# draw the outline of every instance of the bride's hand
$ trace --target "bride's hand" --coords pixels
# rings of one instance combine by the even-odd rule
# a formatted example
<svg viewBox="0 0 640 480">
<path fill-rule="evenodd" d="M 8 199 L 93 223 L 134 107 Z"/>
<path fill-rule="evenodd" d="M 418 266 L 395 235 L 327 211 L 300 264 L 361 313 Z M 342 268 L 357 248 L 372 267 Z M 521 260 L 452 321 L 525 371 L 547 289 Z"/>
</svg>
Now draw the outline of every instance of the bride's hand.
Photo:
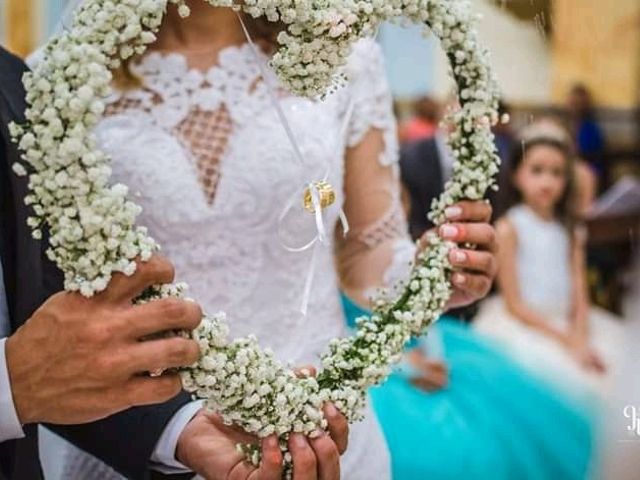
<svg viewBox="0 0 640 480">
<path fill-rule="evenodd" d="M 226 426 L 218 415 L 202 410 L 190 422 L 179 437 L 176 453 L 177 460 L 207 480 L 281 480 L 283 472 L 283 458 L 275 435 L 261 441 L 262 459 L 259 468 L 245 461 L 245 457 L 236 448 L 236 444 L 258 444 L 258 439 L 234 427 Z M 340 475 L 339 449 L 327 434 L 323 434 L 316 438 L 310 440 L 301 435 L 292 435 L 289 444 L 289 450 L 292 456 L 294 468 L 293 480 L 338 480 Z"/>
<path fill-rule="evenodd" d="M 454 288 L 454 292 L 447 306 L 448 310 L 467 306 L 483 298 L 488 294 L 497 273 L 497 244 L 495 230 L 490 223 L 492 212 L 491 205 L 484 201 L 463 201 L 447 209 L 446 214 L 449 222 L 439 228 L 438 232 L 441 238 L 454 242 L 461 247 L 453 250 L 450 255 L 450 260 L 456 271 L 451 278 Z M 477 245 L 475 250 L 464 249 L 465 244 Z"/>
<path fill-rule="evenodd" d="M 427 392 L 433 392 L 446 388 L 449 382 L 449 370 L 446 364 L 440 360 L 431 359 L 426 356 L 418 349 L 414 349 L 407 354 L 407 360 L 415 368 L 419 375 L 411 379 L 411 383 L 415 386 Z"/>
</svg>

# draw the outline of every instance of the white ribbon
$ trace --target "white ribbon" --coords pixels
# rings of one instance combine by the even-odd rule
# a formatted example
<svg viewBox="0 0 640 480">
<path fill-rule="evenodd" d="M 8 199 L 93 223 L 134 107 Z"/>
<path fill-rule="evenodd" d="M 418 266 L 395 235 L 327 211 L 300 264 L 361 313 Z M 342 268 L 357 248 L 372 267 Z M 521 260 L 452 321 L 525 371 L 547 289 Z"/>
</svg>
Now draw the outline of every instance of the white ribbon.
<svg viewBox="0 0 640 480">
<path fill-rule="evenodd" d="M 278 219 L 278 233 L 281 244 L 288 252 L 299 253 L 313 248 L 312 256 L 306 278 L 300 312 L 305 316 L 307 315 L 313 281 L 315 274 L 320 249 L 322 245 L 329 246 L 321 201 L 321 195 L 315 182 L 311 181 L 304 184 L 301 191 L 296 191 L 287 202 Z M 310 242 L 298 247 L 288 245 L 283 238 L 283 225 L 285 217 L 301 202 L 307 189 L 310 193 L 313 207 L 317 234 Z M 300 165 L 304 167 L 304 161 L 301 150 L 296 140 L 287 118 L 276 95 L 276 87 L 273 83 L 261 60 L 256 46 L 252 39 L 241 14 L 236 12 L 241 25 L 266 86 L 272 103 Z M 354 108 L 353 100 L 350 100 L 341 130 L 341 138 L 346 138 L 347 131 Z M 342 207 L 339 214 L 344 236 L 349 233 L 349 222 Z M 327 169 L 323 178 L 324 183 L 328 181 L 331 171 L 331 165 L 328 161 Z M 342 151 L 337 153 L 342 156 Z"/>
</svg>

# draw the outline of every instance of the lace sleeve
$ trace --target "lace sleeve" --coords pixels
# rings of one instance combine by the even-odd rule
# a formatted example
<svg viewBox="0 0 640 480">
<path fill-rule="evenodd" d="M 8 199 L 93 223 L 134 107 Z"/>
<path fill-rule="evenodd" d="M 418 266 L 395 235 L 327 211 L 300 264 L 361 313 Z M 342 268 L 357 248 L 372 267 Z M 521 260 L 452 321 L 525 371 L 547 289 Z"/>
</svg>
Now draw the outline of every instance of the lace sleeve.
<svg viewBox="0 0 640 480">
<path fill-rule="evenodd" d="M 378 46 L 370 40 L 357 44 L 354 58 L 349 65 L 354 99 L 354 111 L 348 135 L 348 147 L 345 172 L 345 212 L 352 227 L 346 239 L 338 234 L 336 257 L 342 287 L 346 294 L 362 306 L 369 306 L 371 297 L 381 288 L 386 288 L 406 278 L 415 256 L 416 248 L 409 236 L 406 218 L 402 203 L 398 159 L 397 129 L 392 107 L 392 100 L 385 77 L 381 52 Z"/>
<path fill-rule="evenodd" d="M 347 73 L 350 83 L 350 89 L 353 105 L 353 111 L 349 126 L 347 142 L 350 147 L 354 147 L 361 143 L 369 131 L 373 128 L 380 130 L 383 134 L 384 146 L 377 158 L 382 165 L 392 165 L 397 163 L 399 155 L 399 149 L 397 127 L 393 109 L 393 101 L 387 80 L 383 57 L 380 45 L 371 39 L 365 39 L 356 43 L 347 67 Z"/>
</svg>

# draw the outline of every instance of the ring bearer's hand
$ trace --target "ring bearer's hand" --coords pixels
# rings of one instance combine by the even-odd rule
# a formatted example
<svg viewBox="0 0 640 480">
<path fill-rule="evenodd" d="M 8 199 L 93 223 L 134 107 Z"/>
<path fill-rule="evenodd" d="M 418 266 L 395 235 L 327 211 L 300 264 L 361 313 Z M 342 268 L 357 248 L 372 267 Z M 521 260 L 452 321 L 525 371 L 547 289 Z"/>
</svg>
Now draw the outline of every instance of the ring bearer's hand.
<svg viewBox="0 0 640 480">
<path fill-rule="evenodd" d="M 176 460 L 207 480 L 281 480 L 283 472 L 283 459 L 276 436 L 271 436 L 259 442 L 257 438 L 237 428 L 225 425 L 219 415 L 201 410 L 185 428 L 179 437 L 176 452 Z M 293 466 L 293 480 L 338 480 L 340 476 L 340 446 L 327 434 L 323 433 L 313 439 L 309 439 L 299 434 L 292 435 L 289 441 L 289 450 L 292 456 Z M 262 459 L 258 467 L 246 461 L 244 454 L 238 452 L 235 446 L 239 444 L 261 444 Z M 336 429 L 343 428 L 331 420 L 331 411 L 324 410 L 330 422 L 330 431 L 332 436 L 345 437 Z"/>
<path fill-rule="evenodd" d="M 283 460 L 277 438 L 273 436 L 261 441 L 262 461 L 258 467 L 246 462 L 244 455 L 239 453 L 236 448 L 237 443 L 258 444 L 258 439 L 240 429 L 224 425 L 219 415 L 201 410 L 185 428 L 178 440 L 176 451 L 177 460 L 207 480 L 280 480 L 283 472 L 282 466 Z M 328 422 L 328 433 L 322 431 L 313 440 L 298 434 L 291 435 L 288 446 L 293 460 L 293 480 L 338 480 L 340 476 L 340 457 L 347 449 L 349 429 L 347 420 L 331 403 L 324 406 L 324 415 Z M 298 377 L 316 376 L 316 370 L 310 366 L 295 370 Z"/>
<path fill-rule="evenodd" d="M 441 360 L 429 358 L 418 349 L 414 349 L 407 354 L 407 361 L 420 373 L 416 377 L 411 379 L 411 383 L 415 386 L 425 391 L 430 392 L 438 391 L 447 387 L 449 382 L 449 367 Z"/>
<path fill-rule="evenodd" d="M 174 299 L 153 301 L 143 305 L 133 305 L 132 301 L 151 285 L 173 282 L 174 271 L 170 262 L 154 256 L 149 262 L 141 263 L 133 276 L 115 275 L 107 290 L 89 299 L 75 293 L 60 293 L 50 297 L 6 343 L 5 352 L 12 393 L 18 418 L 22 424 L 44 422 L 56 424 L 75 424 L 94 421 L 134 406 L 165 402 L 181 391 L 181 383 L 177 374 L 169 373 L 153 378 L 144 372 L 190 365 L 199 357 L 199 348 L 196 342 L 178 337 L 141 341 L 145 337 L 170 330 L 195 329 L 202 319 L 202 312 L 195 303 Z"/>
<path fill-rule="evenodd" d="M 490 204 L 484 201 L 463 201 L 447 209 L 445 213 L 449 222 L 439 228 L 438 233 L 441 238 L 457 243 L 460 247 L 451 251 L 449 259 L 455 270 L 451 279 L 455 290 L 447 306 L 449 309 L 465 307 L 483 298 L 488 294 L 497 273 L 497 242 L 494 228 L 490 223 L 492 212 Z M 464 249 L 465 244 L 477 245 L 475 250 Z M 423 242 L 427 239 L 425 235 Z"/>
</svg>

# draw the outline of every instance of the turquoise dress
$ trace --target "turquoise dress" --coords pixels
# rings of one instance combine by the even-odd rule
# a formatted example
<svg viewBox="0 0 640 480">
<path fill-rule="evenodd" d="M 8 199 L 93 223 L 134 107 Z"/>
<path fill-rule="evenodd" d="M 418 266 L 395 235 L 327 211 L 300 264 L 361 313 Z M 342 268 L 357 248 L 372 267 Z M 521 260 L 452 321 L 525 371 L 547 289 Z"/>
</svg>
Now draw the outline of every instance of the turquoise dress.
<svg viewBox="0 0 640 480">
<path fill-rule="evenodd" d="M 471 480 L 475 479 L 508 480 L 581 480 L 587 477 L 592 450 L 594 406 L 584 399 L 571 398 L 525 372 L 490 343 L 481 339 L 467 325 L 444 317 L 434 328 L 441 339 L 444 360 L 450 371 L 449 387 L 437 392 L 427 393 L 411 385 L 403 372 L 395 372 L 385 384 L 370 390 L 373 406 L 383 429 L 391 454 L 394 480 Z M 368 314 L 347 298 L 342 297 L 348 322 L 353 328 L 355 318 Z M 421 339 L 413 348 L 420 348 Z"/>
</svg>

